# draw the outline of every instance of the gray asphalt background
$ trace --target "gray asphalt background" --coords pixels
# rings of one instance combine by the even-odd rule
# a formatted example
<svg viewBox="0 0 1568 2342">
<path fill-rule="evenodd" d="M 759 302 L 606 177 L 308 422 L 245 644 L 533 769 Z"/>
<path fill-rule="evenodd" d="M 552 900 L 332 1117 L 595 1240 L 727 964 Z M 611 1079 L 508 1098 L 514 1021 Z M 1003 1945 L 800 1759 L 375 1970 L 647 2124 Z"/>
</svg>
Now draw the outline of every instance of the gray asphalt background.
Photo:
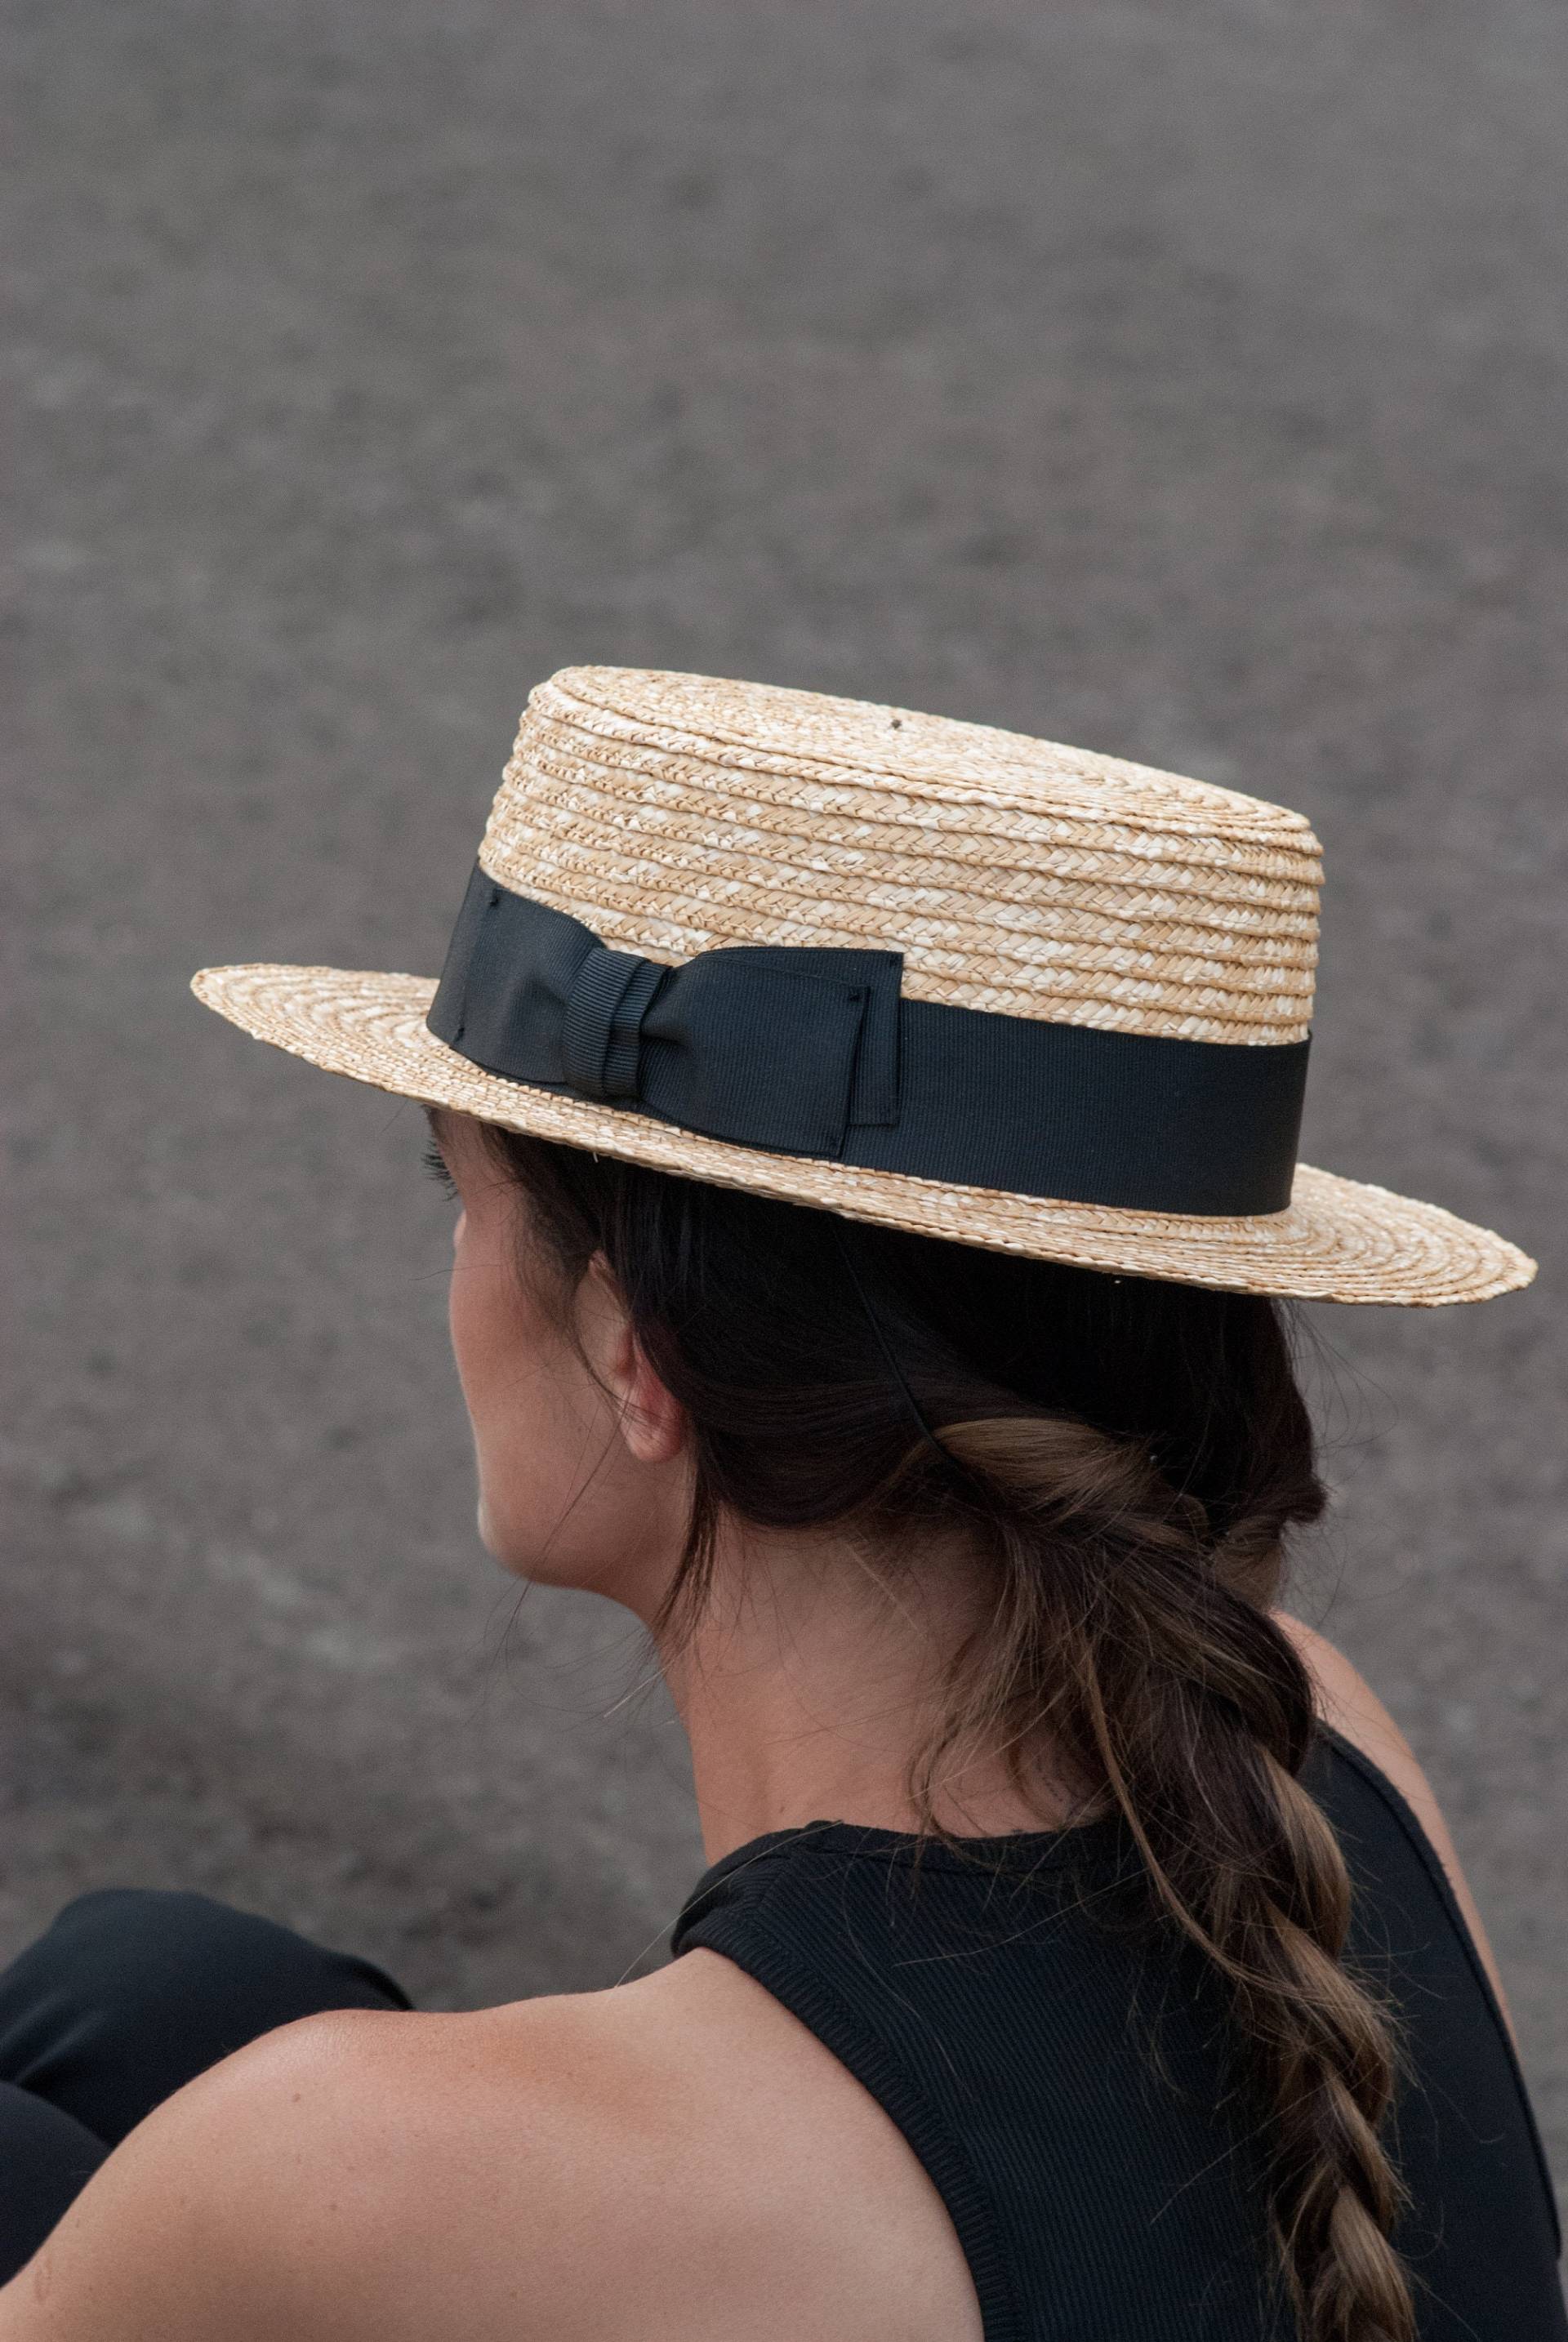
<svg viewBox="0 0 1568 2342">
<path fill-rule="evenodd" d="M 1431 1768 L 1500 1947 L 1558 2171 L 1568 2174 L 1562 1298 L 1564 435 L 1567 19 L 1554 0 L 1287 7 L 1278 0 L 15 0 L 6 35 L 18 101 L 6 356 L 23 413 L 8 647 L 21 666 L 4 817 L 15 968 L 1 1030 L 22 1277 L 6 1373 L 2 1952 L 92 1883 L 195 1883 L 385 1958 L 435 2005 L 609 1982 L 658 1940 L 699 1866 L 679 1740 L 614 1618 L 500 1584 L 474 1542 L 467 1436 L 444 1348 L 444 1204 L 417 1176 L 417 1114 L 244 1041 L 187 996 L 198 964 L 263 956 L 435 972 L 525 689 L 564 662 L 647 663 L 843 690 L 1008 724 L 1242 786 L 1309 812 L 1331 873 L 1307 1156 L 1498 1224 L 1542 1257 L 1533 1293 L 1472 1312 L 1317 1311 L 1339 1506 L 1297 1595 L 1370 1672 Z"/>
</svg>

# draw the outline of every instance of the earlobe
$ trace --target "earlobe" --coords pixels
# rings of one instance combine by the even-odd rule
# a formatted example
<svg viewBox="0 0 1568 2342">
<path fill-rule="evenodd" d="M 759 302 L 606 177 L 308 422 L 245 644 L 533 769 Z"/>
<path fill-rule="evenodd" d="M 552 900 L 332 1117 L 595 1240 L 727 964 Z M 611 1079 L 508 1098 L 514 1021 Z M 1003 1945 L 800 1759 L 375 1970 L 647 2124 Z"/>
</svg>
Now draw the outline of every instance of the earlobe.
<svg viewBox="0 0 1568 2342">
<path fill-rule="evenodd" d="M 686 1442 L 685 1412 L 656 1375 L 632 1337 L 632 1366 L 623 1408 L 621 1433 L 629 1452 L 639 1461 L 649 1465 L 675 1461 Z"/>
</svg>

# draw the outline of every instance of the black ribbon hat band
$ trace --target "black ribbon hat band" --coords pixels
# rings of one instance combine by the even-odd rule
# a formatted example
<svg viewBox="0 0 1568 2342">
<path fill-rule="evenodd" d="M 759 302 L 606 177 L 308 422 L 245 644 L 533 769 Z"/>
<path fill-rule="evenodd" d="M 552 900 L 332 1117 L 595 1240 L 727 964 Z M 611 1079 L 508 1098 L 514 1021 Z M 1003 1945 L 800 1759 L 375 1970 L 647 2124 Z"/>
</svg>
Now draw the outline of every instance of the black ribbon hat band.
<svg viewBox="0 0 1568 2342">
<path fill-rule="evenodd" d="M 578 919 L 505 888 L 475 866 L 427 1021 L 433 1034 L 482 1069 L 514 1081 L 629 1108 L 718 1140 L 877 1170 L 1066 1201 L 1190 1216 L 1245 1216 L 1282 1211 L 1291 1199 L 1309 1044 L 1233 1045 L 1144 1036 L 903 999 L 898 952 L 784 946 L 723 946 L 673 967 L 607 947 Z"/>
</svg>

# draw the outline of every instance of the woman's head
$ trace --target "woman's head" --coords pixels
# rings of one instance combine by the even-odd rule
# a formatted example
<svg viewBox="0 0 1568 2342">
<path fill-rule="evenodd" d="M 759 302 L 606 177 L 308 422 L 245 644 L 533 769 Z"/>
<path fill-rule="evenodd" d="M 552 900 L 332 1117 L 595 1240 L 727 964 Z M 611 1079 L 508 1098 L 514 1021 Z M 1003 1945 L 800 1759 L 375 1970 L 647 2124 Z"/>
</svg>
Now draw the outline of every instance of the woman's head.
<svg viewBox="0 0 1568 2342">
<path fill-rule="evenodd" d="M 1195 1938 L 1228 1981 L 1237 2024 L 1238 2077 L 1258 2104 L 1273 2147 L 1276 2224 L 1309 2342 L 1400 2342 L 1412 2332 L 1408 2285 L 1386 2238 L 1399 2188 L 1376 2136 L 1393 2088 L 1393 2050 L 1384 2014 L 1340 1965 L 1350 1910 L 1346 1868 L 1329 1827 L 1296 1778 L 1313 1737 L 1312 1686 L 1273 1613 L 1287 1532 L 1324 1503 L 1279 1305 L 1264 1297 L 1104 1275 L 867 1226 L 443 1116 L 436 1131 L 463 1196 L 453 1288 L 453 1335 L 478 1450 L 483 1532 L 497 1557 L 524 1575 L 592 1587 L 631 1605 L 670 1653 L 702 1618 L 728 1528 L 844 1544 L 898 1605 L 938 1570 L 957 1592 L 939 1697 L 909 1766 L 913 1807 L 931 1824 L 948 1769 L 1000 1756 L 1023 1795 L 1060 1784 L 1118 1809 L 1144 1856 L 1152 1921 Z"/>
<path fill-rule="evenodd" d="M 703 1553 L 682 1559 L 694 1527 L 704 1550 L 720 1517 L 794 1534 L 849 1528 L 887 1564 L 917 1569 L 923 1545 L 966 1543 L 982 1575 L 992 1565 L 980 1476 L 958 1458 L 1016 1470 L 1024 1445 L 1054 1442 L 1057 1469 L 1093 1476 L 1116 1460 L 1118 1503 L 1136 1474 L 1142 1496 L 1226 1543 L 1227 1568 L 1261 1599 L 1271 1593 L 1284 1529 L 1320 1509 L 1309 1420 L 1297 1391 L 1279 1306 L 1266 1298 L 1109 1276 L 869 1226 L 437 1114 L 432 1126 L 464 1206 L 455 1234 L 451 1333 L 475 1436 L 485 1542 L 505 1566 L 526 1576 L 592 1586 L 647 1612 L 652 1548 L 668 1577 L 652 1606 L 694 1588 Z"/>
</svg>

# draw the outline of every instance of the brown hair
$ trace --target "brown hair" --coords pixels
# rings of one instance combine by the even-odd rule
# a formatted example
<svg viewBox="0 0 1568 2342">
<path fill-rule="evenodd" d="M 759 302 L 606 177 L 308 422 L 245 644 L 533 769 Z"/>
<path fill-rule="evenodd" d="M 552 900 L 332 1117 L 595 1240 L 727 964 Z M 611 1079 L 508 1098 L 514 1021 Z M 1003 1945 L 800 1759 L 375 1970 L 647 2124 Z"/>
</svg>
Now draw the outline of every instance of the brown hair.
<svg viewBox="0 0 1568 2342">
<path fill-rule="evenodd" d="M 1143 1857 L 1151 1918 L 1193 1938 L 1227 1983 L 1240 2077 L 1264 2118 L 1273 2220 L 1305 2342 L 1408 2342 L 1414 2330 L 1410 2283 L 1388 2237 L 1402 2190 L 1378 2135 L 1394 2085 L 1394 2043 L 1387 2012 L 1343 1966 L 1351 1887 L 1335 1835 L 1298 1777 L 1313 1738 L 1313 1686 L 1299 1655 L 1273 1617 L 1286 1532 L 1323 1509 L 1311 1430 L 1279 1306 L 1264 1297 L 1102 1274 L 868 1226 L 487 1127 L 487 1139 L 572 1287 L 599 1251 L 619 1278 L 644 1354 L 689 1417 L 696 1464 L 686 1550 L 657 1627 L 669 1635 L 700 1606 L 724 1514 L 773 1528 L 854 1526 L 891 1574 L 924 1528 L 960 1529 L 995 1590 L 984 1623 L 952 1657 L 944 1721 L 913 1768 L 910 1790 L 928 1825 L 944 1767 L 958 1750 L 1002 1749 L 1025 1791 L 1044 1756 L 1118 1807 Z"/>
</svg>

